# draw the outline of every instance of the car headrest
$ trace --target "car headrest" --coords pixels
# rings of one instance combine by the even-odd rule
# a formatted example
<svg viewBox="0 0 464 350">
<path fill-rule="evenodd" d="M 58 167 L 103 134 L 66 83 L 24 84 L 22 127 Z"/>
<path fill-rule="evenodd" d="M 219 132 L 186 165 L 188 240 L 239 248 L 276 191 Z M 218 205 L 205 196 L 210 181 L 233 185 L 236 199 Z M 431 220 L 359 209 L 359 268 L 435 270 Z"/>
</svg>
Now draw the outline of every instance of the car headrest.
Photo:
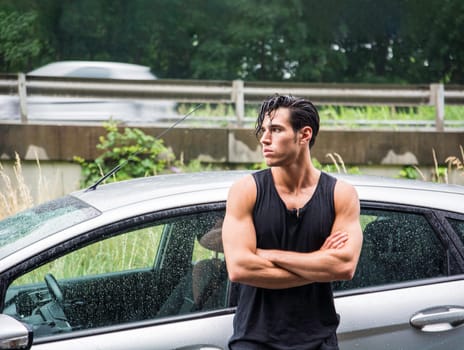
<svg viewBox="0 0 464 350">
<path fill-rule="evenodd" d="M 222 229 L 223 219 L 219 219 L 213 227 L 199 238 L 199 243 L 204 247 L 210 250 L 217 252 L 223 252 L 222 236 Z"/>
</svg>

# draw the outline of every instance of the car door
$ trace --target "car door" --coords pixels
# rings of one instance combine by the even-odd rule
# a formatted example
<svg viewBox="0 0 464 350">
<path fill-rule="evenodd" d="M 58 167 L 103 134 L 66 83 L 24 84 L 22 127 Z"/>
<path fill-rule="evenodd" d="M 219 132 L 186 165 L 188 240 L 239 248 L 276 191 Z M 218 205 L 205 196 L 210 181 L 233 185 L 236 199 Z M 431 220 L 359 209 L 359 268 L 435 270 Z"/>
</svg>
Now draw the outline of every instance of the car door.
<svg viewBox="0 0 464 350">
<path fill-rule="evenodd" d="M 355 277 L 352 281 L 334 283 L 337 310 L 341 317 L 338 336 L 341 349 L 456 349 L 462 347 L 464 338 L 464 286 L 462 256 L 462 243 L 457 242 L 455 232 L 448 223 L 445 213 L 425 209 L 363 203 L 361 217 L 364 236 L 363 248 Z M 452 222 L 455 227 L 463 227 L 464 217 L 455 215 Z"/>
<path fill-rule="evenodd" d="M 229 308 L 229 287 L 220 237 L 220 229 L 224 211 L 224 203 L 198 207 L 194 206 L 150 214 L 145 214 L 88 232 L 58 247 L 52 247 L 34 260 L 33 267 L 28 261 L 8 272 L 14 276 L 7 290 L 2 313 L 10 315 L 29 325 L 35 334 L 32 349 L 192 349 L 225 349 L 231 330 L 233 308 Z"/>
</svg>

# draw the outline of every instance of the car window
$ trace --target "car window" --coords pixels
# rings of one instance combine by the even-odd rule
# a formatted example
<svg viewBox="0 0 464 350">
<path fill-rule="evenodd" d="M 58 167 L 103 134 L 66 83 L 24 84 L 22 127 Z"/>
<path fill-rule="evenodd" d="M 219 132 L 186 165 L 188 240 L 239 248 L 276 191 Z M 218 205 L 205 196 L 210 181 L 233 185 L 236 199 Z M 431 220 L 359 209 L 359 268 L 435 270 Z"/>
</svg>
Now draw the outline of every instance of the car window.
<svg viewBox="0 0 464 350">
<path fill-rule="evenodd" d="M 56 258 L 15 279 L 7 290 L 3 313 L 11 315 L 30 325 L 34 331 L 34 338 L 115 325 L 120 325 L 143 320 L 157 319 L 225 308 L 227 304 L 227 278 L 220 234 L 223 211 L 185 215 L 145 224 L 95 242 Z"/>
<path fill-rule="evenodd" d="M 99 211 L 78 199 L 71 196 L 67 196 L 47 202 L 30 209 L 20 212 L 1 221 L 0 226 L 0 259 L 23 247 L 45 238 L 59 231 L 80 223 L 100 215 Z"/>
<path fill-rule="evenodd" d="M 443 276 L 447 275 L 448 268 L 446 251 L 434 230 L 424 215 L 406 212 L 366 209 L 361 211 L 361 222 L 364 237 L 362 250 L 355 276 L 353 280 L 334 283 L 334 290 L 343 290 L 364 287 L 370 287 Z"/>
<path fill-rule="evenodd" d="M 71 77 L 86 78 L 111 78 L 111 70 L 107 68 L 99 67 L 81 67 L 83 68 L 78 68 L 71 71 L 65 74 L 65 76 Z"/>
<path fill-rule="evenodd" d="M 452 219 L 448 219 L 451 225 L 458 234 L 462 242 L 463 241 L 464 243 L 464 220 Z"/>
<path fill-rule="evenodd" d="M 56 259 L 30 272 L 15 280 L 13 285 L 20 285 L 32 283 L 39 283 L 44 281 L 44 276 L 48 273 L 52 275 L 59 280 L 80 277 L 89 277 L 107 273 L 127 271 L 136 269 L 151 268 L 159 243 L 161 235 L 162 225 L 127 232 L 127 233 L 104 240 L 95 243 Z"/>
</svg>

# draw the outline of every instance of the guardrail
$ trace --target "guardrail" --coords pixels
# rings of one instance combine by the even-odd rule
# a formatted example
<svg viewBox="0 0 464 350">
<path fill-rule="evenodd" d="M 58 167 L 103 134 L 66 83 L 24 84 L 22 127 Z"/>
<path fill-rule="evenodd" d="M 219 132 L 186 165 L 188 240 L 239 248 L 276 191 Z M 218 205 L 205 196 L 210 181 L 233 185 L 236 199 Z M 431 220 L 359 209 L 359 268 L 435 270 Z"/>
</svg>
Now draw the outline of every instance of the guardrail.
<svg viewBox="0 0 464 350">
<path fill-rule="evenodd" d="M 20 113 L 22 122 L 27 124 L 27 97 L 32 96 L 80 97 L 93 97 L 113 99 L 161 100 L 171 100 L 179 102 L 229 103 L 235 106 L 235 120 L 237 126 L 243 126 L 246 120 L 245 109 L 246 104 L 261 102 L 265 97 L 277 93 L 292 94 L 296 96 L 306 97 L 318 105 L 333 105 L 356 106 L 373 105 L 396 106 L 414 106 L 427 105 L 435 107 L 435 127 L 437 131 L 443 131 L 445 124 L 445 104 L 454 105 L 464 105 L 464 86 L 446 86 L 442 84 L 418 85 L 316 84 L 274 82 L 247 82 L 240 80 L 229 81 L 175 80 L 162 79 L 147 81 L 102 79 L 66 78 L 27 76 L 22 73 L 0 75 L 0 94 L 14 95 L 19 96 Z"/>
</svg>

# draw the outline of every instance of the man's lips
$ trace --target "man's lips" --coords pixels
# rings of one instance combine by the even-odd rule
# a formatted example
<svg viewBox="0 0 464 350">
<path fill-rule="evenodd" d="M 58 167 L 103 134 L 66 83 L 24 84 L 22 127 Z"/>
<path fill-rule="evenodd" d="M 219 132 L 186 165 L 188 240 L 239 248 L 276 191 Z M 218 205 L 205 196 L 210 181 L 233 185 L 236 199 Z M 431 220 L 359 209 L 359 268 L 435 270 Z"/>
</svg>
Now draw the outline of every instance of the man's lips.
<svg viewBox="0 0 464 350">
<path fill-rule="evenodd" d="M 273 151 L 269 149 L 263 149 L 263 155 L 269 155 L 273 153 Z"/>
</svg>

